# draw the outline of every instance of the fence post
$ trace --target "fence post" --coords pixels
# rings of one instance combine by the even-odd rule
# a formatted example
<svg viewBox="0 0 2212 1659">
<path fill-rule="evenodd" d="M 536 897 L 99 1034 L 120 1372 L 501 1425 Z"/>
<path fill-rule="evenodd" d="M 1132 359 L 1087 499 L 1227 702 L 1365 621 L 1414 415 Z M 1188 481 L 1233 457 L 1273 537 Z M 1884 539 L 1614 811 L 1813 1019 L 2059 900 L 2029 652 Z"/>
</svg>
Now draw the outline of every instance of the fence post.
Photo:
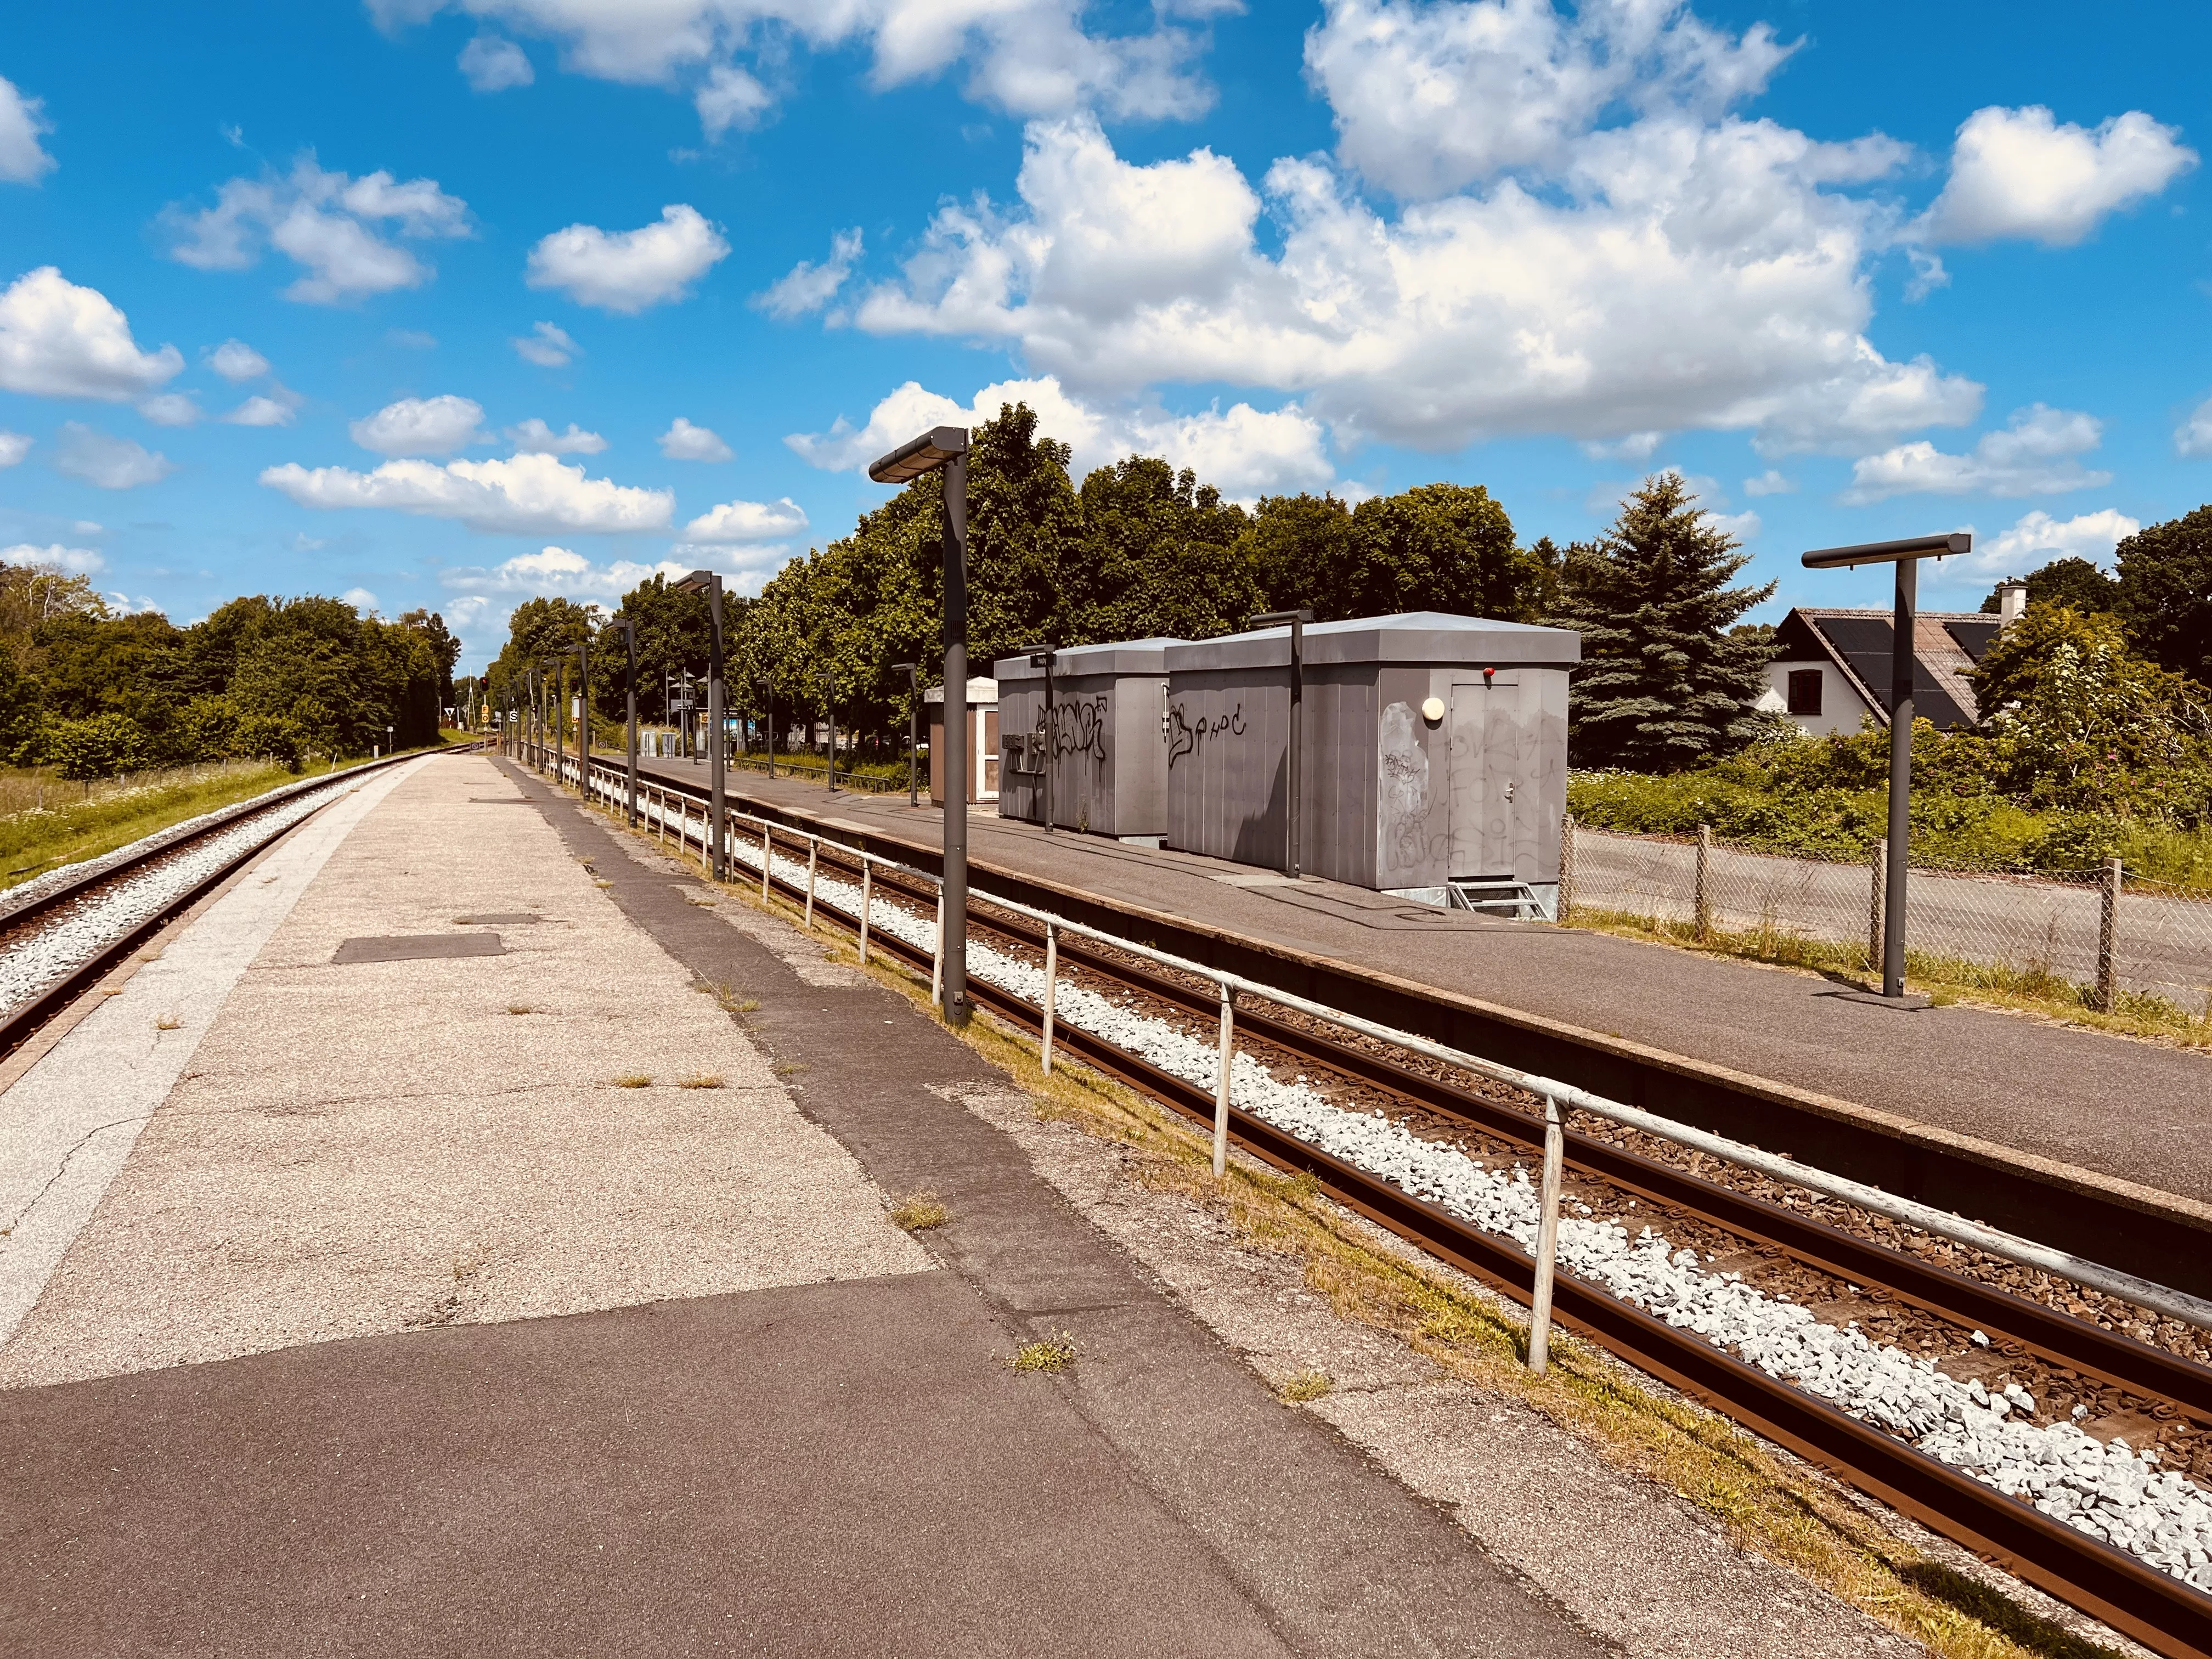
<svg viewBox="0 0 2212 1659">
<path fill-rule="evenodd" d="M 770 875 L 772 866 L 772 826 L 764 823 L 763 832 L 763 860 L 761 899 L 764 905 L 770 899 Z"/>
<path fill-rule="evenodd" d="M 1712 843 L 1711 824 L 1702 823 L 1698 825 L 1693 896 L 1693 912 L 1696 937 L 1699 943 L 1708 942 L 1713 927 L 1710 884 Z"/>
<path fill-rule="evenodd" d="M 1228 1138 L 1233 1048 L 1233 994 L 1227 981 L 1222 982 L 1219 1021 L 1219 1045 L 1215 1121 L 1212 1150 L 1212 1171 L 1217 1179 L 1224 1175 Z"/>
<path fill-rule="evenodd" d="M 1048 921 L 1046 925 L 1045 969 L 1042 1055 L 1042 1070 L 1048 1077 L 1052 1072 L 1056 1009 L 1056 975 L 1057 942 L 1056 926 Z"/>
<path fill-rule="evenodd" d="M 860 966 L 866 967 L 868 961 L 869 929 L 872 904 L 872 860 L 863 856 L 863 877 L 859 936 L 859 952 Z"/>
<path fill-rule="evenodd" d="M 932 1006 L 941 1006 L 945 948 L 945 900 L 941 884 L 938 896 L 933 952 L 932 988 Z"/>
<path fill-rule="evenodd" d="M 1556 1100 L 1547 1095 L 1545 1102 L 1545 1134 L 1528 1346 L 1528 1370 L 1540 1376 L 1547 1370 L 1557 1247 L 1563 1152 L 1563 1128 Z"/>
<path fill-rule="evenodd" d="M 818 856 L 818 839 L 811 836 L 808 839 L 809 852 L 804 920 L 803 926 L 809 930 L 812 929 L 815 896 L 816 876 Z"/>
<path fill-rule="evenodd" d="M 1880 973 L 1883 959 L 1883 908 L 1887 861 L 1887 840 L 1878 838 L 1872 843 L 1870 863 L 1870 883 L 1869 904 L 1867 961 L 1869 972 Z"/>
<path fill-rule="evenodd" d="M 1576 819 L 1571 812 L 1563 817 L 1560 871 L 1555 908 L 1555 920 L 1561 925 L 1567 924 L 1574 905 L 1576 878 Z"/>
<path fill-rule="evenodd" d="M 2107 859 L 2103 883 L 2096 982 L 2096 1007 L 2107 1013 L 2115 1011 L 2118 998 L 2117 956 L 2118 939 L 2118 908 L 2124 878 L 2123 860 L 2117 856 Z"/>
</svg>

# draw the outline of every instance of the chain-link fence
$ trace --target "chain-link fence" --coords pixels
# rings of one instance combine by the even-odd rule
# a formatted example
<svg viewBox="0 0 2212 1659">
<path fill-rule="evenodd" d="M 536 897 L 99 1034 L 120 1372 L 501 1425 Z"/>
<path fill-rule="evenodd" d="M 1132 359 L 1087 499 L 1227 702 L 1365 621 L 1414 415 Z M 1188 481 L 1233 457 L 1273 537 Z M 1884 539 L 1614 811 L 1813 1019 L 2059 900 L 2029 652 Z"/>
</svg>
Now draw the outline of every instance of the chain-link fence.
<svg viewBox="0 0 2212 1659">
<path fill-rule="evenodd" d="M 2212 1023 L 2212 896 L 2142 879 L 2113 861 L 2100 869 L 2057 876 L 1914 866 L 1910 875 L 1906 933 L 1911 970 L 1919 976 L 2075 1001 L 2090 1008 Z M 1623 835 L 1577 826 L 1569 818 L 1562 895 L 1563 921 L 1616 919 L 1658 932 L 1739 947 L 1768 958 L 1857 969 L 1878 960 L 1881 925 L 1881 848 L 1865 863 L 1826 862 L 1753 852 L 1711 839 Z"/>
</svg>

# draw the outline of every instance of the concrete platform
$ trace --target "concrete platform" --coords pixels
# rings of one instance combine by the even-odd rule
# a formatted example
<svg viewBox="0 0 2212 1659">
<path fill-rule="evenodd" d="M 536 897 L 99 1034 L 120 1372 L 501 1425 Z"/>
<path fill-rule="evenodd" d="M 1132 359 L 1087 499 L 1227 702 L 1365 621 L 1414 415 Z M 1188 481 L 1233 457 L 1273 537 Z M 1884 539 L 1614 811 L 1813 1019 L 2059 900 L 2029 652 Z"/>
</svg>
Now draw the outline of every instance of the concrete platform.
<svg viewBox="0 0 2212 1659">
<path fill-rule="evenodd" d="M 716 902 L 696 880 L 514 768 L 484 757 L 441 757 L 364 788 L 272 849 L 0 1097 L 9 1222 L 0 1264 L 17 1304 L 0 1328 L 0 1651 L 348 1653 L 1596 1654 L 1599 1645 L 1315 1418 L 1284 1411 L 1257 1378 L 1040 1179 L 1012 1140 L 966 1110 L 959 1091 L 997 1081 L 970 1051 L 890 992 Z M 929 1186 L 954 1217 L 921 1243 L 886 1222 L 886 1195 Z M 1017 1376 L 1005 1363 L 1021 1340 L 1065 1331 L 1080 1356 L 1063 1376 Z M 494 935 L 496 955 L 393 944 Z"/>
<path fill-rule="evenodd" d="M 2212 1055 L 1995 1011 L 1957 1006 L 1906 1012 L 1837 995 L 1844 988 L 1822 978 L 1594 933 L 1436 910 L 1328 881 L 1289 881 L 1278 872 L 1000 819 L 981 806 L 969 817 L 969 860 L 1329 960 L 1380 970 L 1411 981 L 2087 1170 L 2202 1203 L 2212 1202 Z M 730 794 L 903 842 L 935 855 L 942 830 L 934 807 L 794 780 L 732 770 Z M 645 764 L 686 784 L 703 784 L 704 766 L 672 760 Z"/>
</svg>

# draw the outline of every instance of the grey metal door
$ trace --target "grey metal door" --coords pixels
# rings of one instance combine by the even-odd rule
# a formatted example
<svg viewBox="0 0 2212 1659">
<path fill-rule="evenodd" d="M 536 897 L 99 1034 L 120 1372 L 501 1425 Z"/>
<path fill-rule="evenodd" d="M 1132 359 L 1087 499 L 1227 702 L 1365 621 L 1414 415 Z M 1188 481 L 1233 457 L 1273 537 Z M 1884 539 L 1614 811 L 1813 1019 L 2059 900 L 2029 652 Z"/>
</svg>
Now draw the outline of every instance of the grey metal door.
<svg viewBox="0 0 2212 1659">
<path fill-rule="evenodd" d="M 1523 686 L 1518 675 L 1500 672 L 1486 680 L 1453 685 L 1450 708 L 1450 817 L 1453 878 L 1533 880 L 1537 873 L 1541 805 L 1538 780 L 1540 732 L 1533 686 Z"/>
</svg>

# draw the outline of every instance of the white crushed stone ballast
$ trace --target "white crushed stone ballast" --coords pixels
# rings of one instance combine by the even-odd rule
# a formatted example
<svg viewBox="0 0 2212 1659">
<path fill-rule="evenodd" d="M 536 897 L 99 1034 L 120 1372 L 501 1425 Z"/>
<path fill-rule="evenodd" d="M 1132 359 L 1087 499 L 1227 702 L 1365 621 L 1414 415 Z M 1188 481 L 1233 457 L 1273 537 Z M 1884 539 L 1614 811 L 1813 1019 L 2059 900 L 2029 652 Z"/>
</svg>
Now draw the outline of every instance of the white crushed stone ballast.
<svg viewBox="0 0 2212 1659">
<path fill-rule="evenodd" d="M 339 793 L 355 787 L 359 780 L 346 776 L 325 787 L 309 790 L 170 854 L 158 855 L 143 870 L 124 872 L 90 896 L 60 906 L 60 914 L 27 926 L 0 951 L 0 1015 L 21 1006 L 148 921 L 160 915 L 219 868 L 271 834 L 301 821 Z"/>
<path fill-rule="evenodd" d="M 1560 1268 L 1902 1438 L 1949 1465 L 2201 1589 L 2212 1590 L 2212 1493 L 2118 1437 L 2102 1444 L 2073 1422 L 2033 1423 L 2034 1399 L 2016 1383 L 1995 1389 L 1946 1376 L 1930 1362 L 1871 1340 L 1855 1324 L 1840 1328 L 1821 1322 L 1810 1310 L 1708 1267 L 1693 1249 L 1674 1248 L 1652 1228 L 1595 1215 L 1562 1216 L 1558 1246 Z M 1534 1254 L 1540 1200 L 1525 1167 L 1492 1168 L 1451 1146 L 1425 1139 L 1382 1115 L 1334 1106 L 1300 1078 L 1285 1084 L 1242 1051 L 1231 1065 L 1231 1100 L 1237 1107 Z M 1218 1077 L 1215 1038 L 1194 1036 L 1139 1009 L 1134 993 L 1121 1001 L 1063 979 L 1056 992 L 1056 1018 L 1210 1091 Z M 969 940 L 969 974 L 1040 1006 L 1045 984 L 1042 968 Z M 927 951 L 933 946 L 934 921 L 878 896 L 872 906 L 871 928 Z M 817 871 L 817 899 L 857 916 L 862 890 L 843 876 Z M 733 860 L 759 871 L 761 847 L 738 835 L 729 844 Z M 774 874 L 803 889 L 806 863 L 778 853 Z"/>
</svg>

